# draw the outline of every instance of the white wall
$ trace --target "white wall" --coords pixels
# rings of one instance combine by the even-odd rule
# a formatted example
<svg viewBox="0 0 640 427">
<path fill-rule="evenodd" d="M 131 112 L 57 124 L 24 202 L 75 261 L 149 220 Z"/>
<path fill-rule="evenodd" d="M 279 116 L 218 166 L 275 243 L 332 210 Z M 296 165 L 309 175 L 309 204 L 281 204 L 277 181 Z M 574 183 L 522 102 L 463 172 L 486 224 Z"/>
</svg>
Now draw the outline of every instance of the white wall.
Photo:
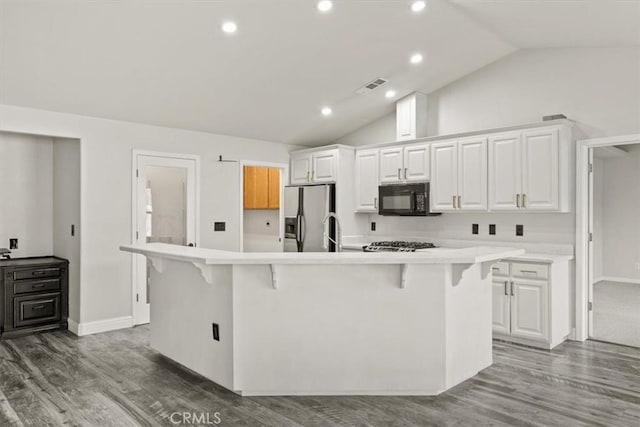
<svg viewBox="0 0 640 427">
<path fill-rule="evenodd" d="M 18 238 L 18 249 L 12 251 L 11 257 L 47 256 L 53 254 L 53 214 L 52 210 L 53 188 L 52 180 L 53 158 L 53 139 L 49 137 L 42 137 L 3 132 L 0 133 L 0 247 L 9 247 L 9 238 Z"/>
<path fill-rule="evenodd" d="M 640 282 L 640 270 L 635 270 L 635 263 L 640 263 L 640 145 L 628 146 L 629 155 L 625 157 L 607 159 L 603 161 L 603 195 L 602 199 L 603 219 L 603 267 L 603 276 L 623 278 Z"/>
<path fill-rule="evenodd" d="M 120 251 L 119 245 L 131 242 L 131 177 L 132 149 L 193 154 L 201 155 L 201 246 L 210 248 L 239 249 L 239 211 L 241 191 L 239 184 L 239 163 L 217 163 L 218 155 L 222 155 L 225 159 L 288 163 L 288 153 L 294 146 L 213 134 L 129 123 L 4 105 L 0 105 L 0 130 L 75 138 L 81 139 L 81 215 L 82 229 L 81 240 L 82 252 L 80 306 L 79 322 L 87 322 L 132 316 L 131 255 Z M 213 232 L 213 221 L 227 222 L 226 232 Z"/>
<path fill-rule="evenodd" d="M 79 323 L 80 305 L 80 279 L 81 257 L 80 237 L 81 231 L 80 213 L 81 207 L 80 195 L 81 191 L 80 170 L 80 141 L 76 139 L 69 139 L 55 138 L 53 146 L 53 255 L 69 260 L 69 317 L 74 323 Z M 71 225 L 75 227 L 74 236 L 71 235 Z"/>
<path fill-rule="evenodd" d="M 266 210 L 261 210 L 245 209 L 243 213 L 243 222 L 244 220 L 243 231 L 244 235 L 243 248 L 244 252 L 282 252 L 282 244 L 278 240 L 280 236 L 279 230 L 280 218 L 280 211 L 276 209 Z"/>
</svg>

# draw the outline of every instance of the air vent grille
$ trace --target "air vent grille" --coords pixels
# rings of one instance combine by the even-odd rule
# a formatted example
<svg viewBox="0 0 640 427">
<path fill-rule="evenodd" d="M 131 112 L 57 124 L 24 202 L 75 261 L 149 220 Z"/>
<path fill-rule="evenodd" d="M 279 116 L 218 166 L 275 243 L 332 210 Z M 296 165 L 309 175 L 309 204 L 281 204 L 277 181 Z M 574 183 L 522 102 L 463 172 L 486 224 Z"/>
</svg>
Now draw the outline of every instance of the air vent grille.
<svg viewBox="0 0 640 427">
<path fill-rule="evenodd" d="M 368 83 L 364 86 L 360 88 L 356 91 L 356 93 L 361 94 L 367 93 L 374 90 L 387 83 L 388 81 L 387 79 L 383 78 L 376 78 L 376 79 Z"/>
</svg>

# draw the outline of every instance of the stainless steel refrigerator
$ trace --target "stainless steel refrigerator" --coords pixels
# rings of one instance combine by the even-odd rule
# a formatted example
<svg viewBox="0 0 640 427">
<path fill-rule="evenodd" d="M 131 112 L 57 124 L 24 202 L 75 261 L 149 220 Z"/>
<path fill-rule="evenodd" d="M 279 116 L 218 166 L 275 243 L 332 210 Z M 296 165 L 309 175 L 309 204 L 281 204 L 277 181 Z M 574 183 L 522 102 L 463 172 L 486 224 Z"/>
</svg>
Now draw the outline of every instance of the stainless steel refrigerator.
<svg viewBox="0 0 640 427">
<path fill-rule="evenodd" d="M 335 184 L 327 185 L 293 186 L 284 187 L 285 236 L 284 252 L 336 252 L 334 242 L 336 233 L 335 220 L 331 217 L 323 225 L 323 219 L 331 212 L 335 212 Z"/>
</svg>

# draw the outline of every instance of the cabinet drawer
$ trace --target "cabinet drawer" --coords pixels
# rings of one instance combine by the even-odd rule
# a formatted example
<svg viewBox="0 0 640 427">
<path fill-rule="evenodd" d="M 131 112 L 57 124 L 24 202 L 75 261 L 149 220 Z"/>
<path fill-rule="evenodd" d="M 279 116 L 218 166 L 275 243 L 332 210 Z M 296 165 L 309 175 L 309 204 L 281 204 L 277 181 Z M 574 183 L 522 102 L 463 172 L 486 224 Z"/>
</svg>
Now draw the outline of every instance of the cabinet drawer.
<svg viewBox="0 0 640 427">
<path fill-rule="evenodd" d="M 535 279 L 548 279 L 548 266 L 540 264 L 513 263 L 512 263 L 512 273 L 513 277 L 517 277 Z"/>
<path fill-rule="evenodd" d="M 20 327 L 43 323 L 53 322 L 61 320 L 61 297 L 59 293 L 53 293 L 30 296 L 22 296 L 14 298 L 14 327 Z"/>
<path fill-rule="evenodd" d="M 39 292 L 45 292 L 56 291 L 61 289 L 61 284 L 60 279 L 55 278 L 51 279 L 32 281 L 26 281 L 14 282 L 13 287 L 14 294 L 19 294 Z"/>
<path fill-rule="evenodd" d="M 492 272 L 494 276 L 509 276 L 509 263 L 500 261 L 501 262 L 498 262 L 492 266 Z"/>
<path fill-rule="evenodd" d="M 49 267 L 47 268 L 28 269 L 15 271 L 14 270 L 13 277 L 14 280 L 20 280 L 35 279 L 55 277 L 60 277 L 61 273 L 61 269 L 58 267 Z"/>
</svg>

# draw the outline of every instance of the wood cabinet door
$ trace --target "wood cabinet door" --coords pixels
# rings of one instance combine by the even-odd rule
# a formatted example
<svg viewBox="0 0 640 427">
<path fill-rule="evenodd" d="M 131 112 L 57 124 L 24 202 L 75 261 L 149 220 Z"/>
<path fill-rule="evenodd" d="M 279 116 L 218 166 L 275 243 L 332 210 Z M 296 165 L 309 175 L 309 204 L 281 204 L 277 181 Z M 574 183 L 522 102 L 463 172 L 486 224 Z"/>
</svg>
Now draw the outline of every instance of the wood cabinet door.
<svg viewBox="0 0 640 427">
<path fill-rule="evenodd" d="M 379 159 L 377 148 L 370 150 L 361 150 L 356 152 L 355 177 L 355 194 L 356 212 L 378 212 L 378 191 L 379 179 L 378 175 Z"/>
<path fill-rule="evenodd" d="M 469 139 L 458 141 L 458 195 L 460 196 L 458 209 L 467 210 L 486 211 L 488 208 L 488 203 L 487 188 L 488 184 L 487 163 L 487 139 L 484 137 Z"/>
<path fill-rule="evenodd" d="M 489 162 L 489 210 L 519 210 L 517 199 L 522 192 L 522 166 L 521 139 L 519 133 L 508 133 L 490 136 L 488 139 Z"/>
<path fill-rule="evenodd" d="M 269 193 L 268 188 L 269 172 L 268 168 L 261 167 L 245 166 L 244 168 L 243 203 L 244 209 L 269 209 Z"/>
<path fill-rule="evenodd" d="M 509 334 L 510 330 L 510 297 L 508 293 L 508 278 L 501 280 L 495 277 L 492 283 L 492 321 L 493 331 L 497 333 Z"/>
<path fill-rule="evenodd" d="M 313 154 L 312 182 L 317 183 L 331 183 L 336 181 L 337 175 L 337 157 L 338 155 L 337 150 L 330 150 L 316 153 Z"/>
<path fill-rule="evenodd" d="M 280 169 L 274 168 L 268 168 L 268 209 L 279 209 L 280 205 Z"/>
<path fill-rule="evenodd" d="M 311 182 L 311 155 L 308 154 L 296 155 L 295 154 L 291 156 L 290 165 L 291 172 L 290 173 L 290 180 L 292 185 L 299 184 L 307 184 Z"/>
<path fill-rule="evenodd" d="M 523 207 L 528 210 L 538 210 L 553 211 L 559 209 L 559 147 L 558 128 L 536 130 L 522 133 L 523 159 Z"/>
<path fill-rule="evenodd" d="M 513 280 L 512 285 L 511 308 L 511 335 L 518 337 L 546 341 L 548 338 L 548 315 L 547 282 L 543 281 L 525 280 Z"/>
<path fill-rule="evenodd" d="M 393 183 L 400 182 L 402 178 L 403 160 L 403 151 L 402 147 L 393 147 L 379 150 L 379 164 L 380 182 L 385 183 Z"/>
<path fill-rule="evenodd" d="M 444 142 L 431 144 L 431 169 L 430 204 L 431 210 L 435 212 L 448 211 L 454 211 L 457 202 L 455 199 L 457 195 L 458 183 L 458 174 L 457 170 L 458 164 L 458 150 L 457 141 L 448 141 Z"/>
<path fill-rule="evenodd" d="M 404 146 L 404 163 L 403 178 L 408 181 L 428 181 L 430 178 L 430 145 L 417 145 L 413 146 Z"/>
</svg>

